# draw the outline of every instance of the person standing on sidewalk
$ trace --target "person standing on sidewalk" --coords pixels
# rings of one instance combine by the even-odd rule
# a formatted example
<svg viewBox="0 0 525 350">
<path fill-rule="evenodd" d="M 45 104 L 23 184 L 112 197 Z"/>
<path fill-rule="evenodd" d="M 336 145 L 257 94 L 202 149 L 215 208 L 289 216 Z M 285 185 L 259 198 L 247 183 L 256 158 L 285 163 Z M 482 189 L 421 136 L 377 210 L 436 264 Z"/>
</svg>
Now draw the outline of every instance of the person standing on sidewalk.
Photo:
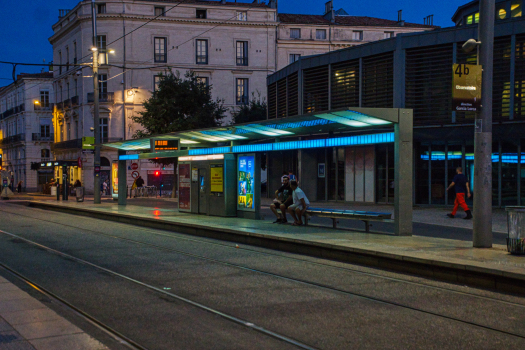
<svg viewBox="0 0 525 350">
<path fill-rule="evenodd" d="M 460 205 L 465 212 L 467 216 L 463 219 L 467 220 L 472 219 L 472 214 L 465 201 L 465 193 L 467 193 L 469 199 L 471 195 L 467 177 L 462 173 L 462 168 L 458 167 L 456 170 L 456 174 L 452 182 L 447 189 L 447 191 L 454 187 L 455 187 L 456 197 L 453 210 L 451 214 L 446 214 L 450 218 L 454 218 Z"/>
</svg>

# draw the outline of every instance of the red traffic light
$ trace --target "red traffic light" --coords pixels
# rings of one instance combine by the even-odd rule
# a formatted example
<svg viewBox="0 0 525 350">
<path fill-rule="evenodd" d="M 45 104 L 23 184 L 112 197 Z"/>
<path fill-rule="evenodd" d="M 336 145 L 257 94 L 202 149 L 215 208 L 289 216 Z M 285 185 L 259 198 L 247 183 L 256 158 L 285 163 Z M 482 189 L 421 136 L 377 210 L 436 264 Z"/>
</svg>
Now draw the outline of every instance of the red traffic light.
<svg viewBox="0 0 525 350">
<path fill-rule="evenodd" d="M 155 176 L 159 176 L 160 172 L 159 171 L 155 171 Z"/>
</svg>

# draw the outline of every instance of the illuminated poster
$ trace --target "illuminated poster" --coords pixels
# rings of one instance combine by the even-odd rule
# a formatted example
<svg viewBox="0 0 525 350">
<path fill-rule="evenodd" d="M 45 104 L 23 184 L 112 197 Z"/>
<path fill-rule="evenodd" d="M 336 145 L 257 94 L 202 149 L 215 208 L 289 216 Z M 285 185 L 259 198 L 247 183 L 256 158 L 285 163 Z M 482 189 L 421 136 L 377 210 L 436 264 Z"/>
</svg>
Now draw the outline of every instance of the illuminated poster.
<svg viewBox="0 0 525 350">
<path fill-rule="evenodd" d="M 179 209 L 186 210 L 191 210 L 191 180 L 190 176 L 191 176 L 190 164 L 179 164 Z"/>
<path fill-rule="evenodd" d="M 245 210 L 254 210 L 254 174 L 255 156 L 238 156 L 238 209 Z"/>
<path fill-rule="evenodd" d="M 112 197 L 114 198 L 118 198 L 118 162 L 113 162 L 112 164 L 111 173 L 112 193 Z"/>
<path fill-rule="evenodd" d="M 211 188 L 211 192 L 224 192 L 224 176 L 223 169 L 224 169 L 222 164 L 215 164 L 210 166 L 211 181 L 210 182 Z"/>
</svg>

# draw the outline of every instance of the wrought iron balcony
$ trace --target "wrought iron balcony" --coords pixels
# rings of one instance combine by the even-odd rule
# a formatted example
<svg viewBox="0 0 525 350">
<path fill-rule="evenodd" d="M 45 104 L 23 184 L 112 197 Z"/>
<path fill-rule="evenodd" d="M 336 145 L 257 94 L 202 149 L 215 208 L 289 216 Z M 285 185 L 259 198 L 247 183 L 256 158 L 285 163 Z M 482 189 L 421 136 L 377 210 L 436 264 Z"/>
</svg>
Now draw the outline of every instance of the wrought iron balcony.
<svg viewBox="0 0 525 350">
<path fill-rule="evenodd" d="M 25 141 L 25 134 L 18 134 L 16 135 L 11 136 L 1 139 L 0 140 L 0 145 L 5 145 L 15 143 L 17 142 L 21 142 Z"/>
<path fill-rule="evenodd" d="M 32 141 L 53 141 L 54 139 L 54 135 L 53 133 L 49 134 L 33 133 L 32 136 Z"/>
<path fill-rule="evenodd" d="M 71 99 L 67 99 L 63 101 L 63 107 L 66 108 L 71 108 Z"/>
<path fill-rule="evenodd" d="M 81 149 L 82 147 L 82 140 L 80 137 L 79 139 L 75 139 L 51 144 L 51 150 L 53 151 L 57 150 L 74 149 Z"/>
<path fill-rule="evenodd" d="M 37 111 L 52 111 L 54 107 L 54 104 L 52 103 L 44 104 L 38 103 L 40 104 L 34 104 L 34 110 Z"/>
<path fill-rule="evenodd" d="M 71 99 L 71 106 L 74 107 L 79 106 L 79 96 L 73 96 Z"/>
<path fill-rule="evenodd" d="M 114 101 L 114 93 L 112 92 L 105 92 L 99 94 L 99 102 L 102 103 L 113 103 Z M 94 93 L 88 93 L 87 96 L 87 102 L 90 103 L 94 103 Z"/>
<path fill-rule="evenodd" d="M 57 109 L 62 110 L 64 109 L 64 102 L 57 102 L 56 105 Z"/>
</svg>

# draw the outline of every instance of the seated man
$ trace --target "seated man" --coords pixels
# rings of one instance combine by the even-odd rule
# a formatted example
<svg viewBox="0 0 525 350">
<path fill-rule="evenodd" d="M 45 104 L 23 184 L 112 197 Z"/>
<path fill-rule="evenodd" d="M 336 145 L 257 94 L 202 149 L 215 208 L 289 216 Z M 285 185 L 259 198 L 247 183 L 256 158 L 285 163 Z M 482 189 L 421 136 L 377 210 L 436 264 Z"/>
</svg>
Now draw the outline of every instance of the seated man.
<svg viewBox="0 0 525 350">
<path fill-rule="evenodd" d="M 304 213 L 310 204 L 310 203 L 304 192 L 298 187 L 297 181 L 290 181 L 290 186 L 293 191 L 293 204 L 288 207 L 288 210 L 294 219 L 294 226 L 299 226 L 303 225 L 302 218 Z"/>
<path fill-rule="evenodd" d="M 273 213 L 276 215 L 277 219 L 274 223 L 286 223 L 287 221 L 286 216 L 286 212 L 287 208 L 291 205 L 293 201 L 292 194 L 292 190 L 289 184 L 289 180 L 287 176 L 282 177 L 283 184 L 275 193 L 275 198 L 274 202 L 270 207 Z M 277 213 L 277 208 L 280 208 L 281 213 Z"/>
</svg>

